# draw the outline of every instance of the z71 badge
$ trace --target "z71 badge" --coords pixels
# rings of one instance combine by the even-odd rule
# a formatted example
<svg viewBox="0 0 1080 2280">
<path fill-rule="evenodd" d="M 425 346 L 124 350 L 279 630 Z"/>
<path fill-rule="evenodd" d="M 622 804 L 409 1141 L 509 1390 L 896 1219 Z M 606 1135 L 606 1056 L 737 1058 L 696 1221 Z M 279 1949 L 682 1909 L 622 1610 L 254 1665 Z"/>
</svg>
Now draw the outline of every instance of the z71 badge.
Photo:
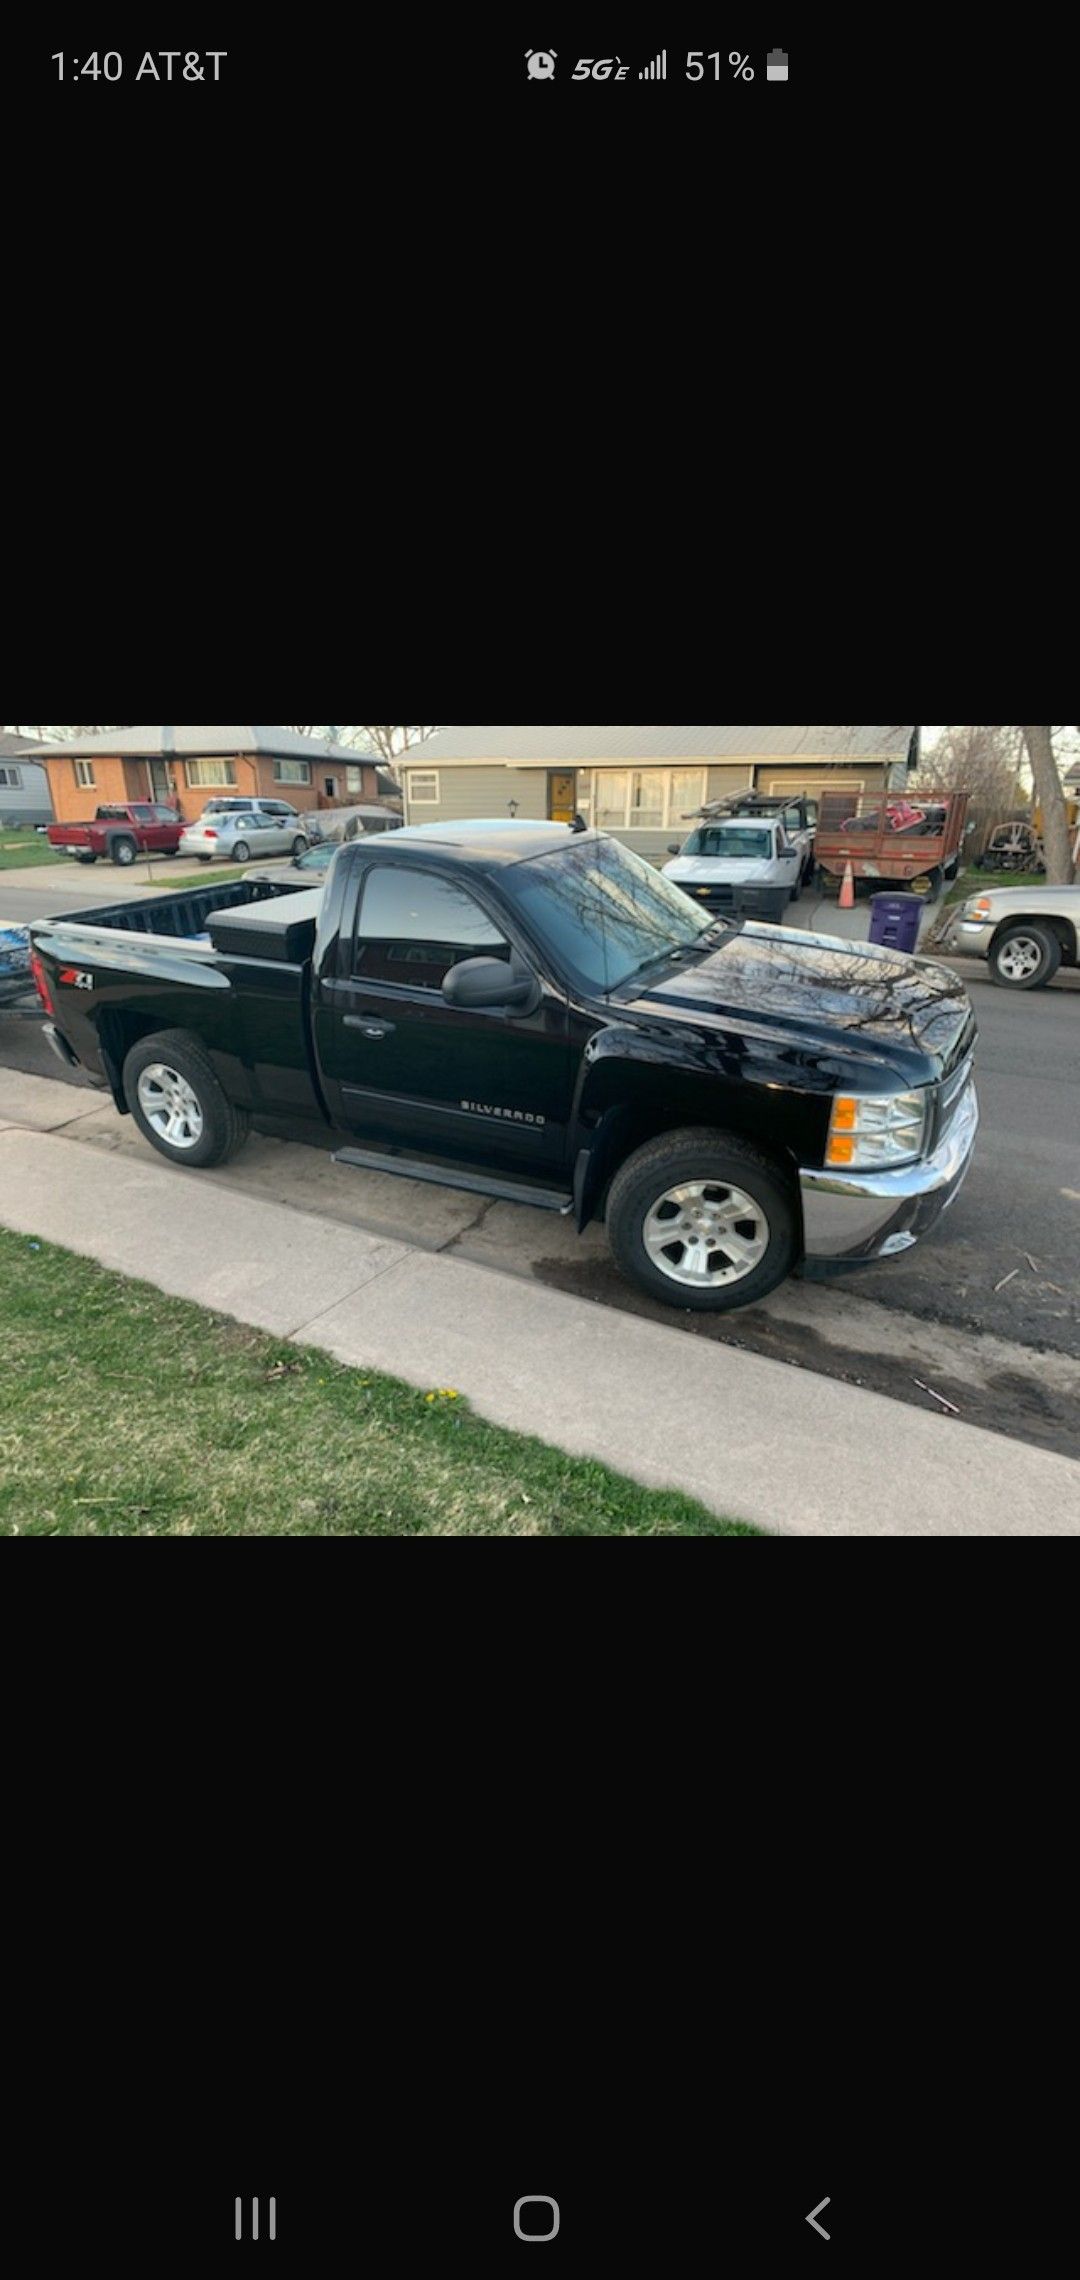
<svg viewBox="0 0 1080 2280">
<path fill-rule="evenodd" d="M 58 977 L 60 985 L 91 992 L 95 986 L 95 979 L 92 973 L 68 967 L 61 970 Z"/>
</svg>

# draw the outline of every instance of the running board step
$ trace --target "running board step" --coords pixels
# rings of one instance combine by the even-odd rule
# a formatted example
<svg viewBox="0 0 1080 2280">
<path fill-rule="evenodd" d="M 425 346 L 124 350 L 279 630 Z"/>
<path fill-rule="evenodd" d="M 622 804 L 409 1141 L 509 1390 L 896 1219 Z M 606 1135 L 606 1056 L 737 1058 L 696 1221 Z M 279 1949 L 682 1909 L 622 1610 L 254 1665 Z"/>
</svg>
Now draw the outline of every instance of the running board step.
<svg viewBox="0 0 1080 2280">
<path fill-rule="evenodd" d="M 574 1198 L 530 1183 L 503 1180 L 448 1168 L 421 1160 L 348 1148 L 335 1152 L 333 1161 L 346 1167 L 380 1172 L 465 1192 L 571 1215 L 574 1209 Z"/>
</svg>

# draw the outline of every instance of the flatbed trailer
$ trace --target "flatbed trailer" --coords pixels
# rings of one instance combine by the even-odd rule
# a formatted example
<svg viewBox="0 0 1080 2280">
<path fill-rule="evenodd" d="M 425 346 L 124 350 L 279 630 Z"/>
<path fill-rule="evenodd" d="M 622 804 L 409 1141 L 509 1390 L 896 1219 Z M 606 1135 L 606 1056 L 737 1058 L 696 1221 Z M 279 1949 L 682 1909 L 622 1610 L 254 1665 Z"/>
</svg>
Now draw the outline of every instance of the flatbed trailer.
<svg viewBox="0 0 1080 2280">
<path fill-rule="evenodd" d="M 814 854 L 822 877 L 842 882 L 850 863 L 854 881 L 870 881 L 885 889 L 891 885 L 930 896 L 939 892 L 943 881 L 957 876 L 965 834 L 969 794 L 956 793 L 909 798 L 904 794 L 857 794 L 841 791 L 822 794 Z"/>
</svg>

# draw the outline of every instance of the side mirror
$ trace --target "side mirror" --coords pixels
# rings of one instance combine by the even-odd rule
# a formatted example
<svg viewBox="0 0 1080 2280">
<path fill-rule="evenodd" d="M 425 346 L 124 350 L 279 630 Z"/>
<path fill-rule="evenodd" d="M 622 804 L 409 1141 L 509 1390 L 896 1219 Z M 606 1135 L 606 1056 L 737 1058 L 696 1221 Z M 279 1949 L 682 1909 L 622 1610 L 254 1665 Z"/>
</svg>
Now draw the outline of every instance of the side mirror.
<svg viewBox="0 0 1080 2280">
<path fill-rule="evenodd" d="M 669 845 L 667 852 L 672 856 L 678 856 L 681 852 L 681 847 L 677 842 Z"/>
<path fill-rule="evenodd" d="M 518 960 L 509 966 L 505 961 L 492 958 L 477 958 L 466 960 L 452 968 L 444 980 L 441 994 L 448 1005 L 465 1010 L 512 1010 L 529 1014 L 540 1004 L 540 987 L 535 975 Z"/>
</svg>

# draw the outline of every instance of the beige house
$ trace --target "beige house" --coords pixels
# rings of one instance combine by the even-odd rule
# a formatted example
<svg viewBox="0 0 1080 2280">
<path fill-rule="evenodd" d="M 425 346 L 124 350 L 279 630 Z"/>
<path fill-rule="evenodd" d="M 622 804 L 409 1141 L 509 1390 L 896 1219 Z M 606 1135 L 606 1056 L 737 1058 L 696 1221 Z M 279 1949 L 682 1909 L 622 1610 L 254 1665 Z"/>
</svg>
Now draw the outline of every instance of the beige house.
<svg viewBox="0 0 1080 2280">
<path fill-rule="evenodd" d="M 514 815 L 523 819 L 571 821 L 577 812 L 654 861 L 676 840 L 685 838 L 702 804 L 746 790 L 817 797 L 825 790 L 876 793 L 903 785 L 920 760 L 918 727 L 710 726 L 476 726 L 448 728 L 400 761 L 407 824 Z"/>
</svg>

